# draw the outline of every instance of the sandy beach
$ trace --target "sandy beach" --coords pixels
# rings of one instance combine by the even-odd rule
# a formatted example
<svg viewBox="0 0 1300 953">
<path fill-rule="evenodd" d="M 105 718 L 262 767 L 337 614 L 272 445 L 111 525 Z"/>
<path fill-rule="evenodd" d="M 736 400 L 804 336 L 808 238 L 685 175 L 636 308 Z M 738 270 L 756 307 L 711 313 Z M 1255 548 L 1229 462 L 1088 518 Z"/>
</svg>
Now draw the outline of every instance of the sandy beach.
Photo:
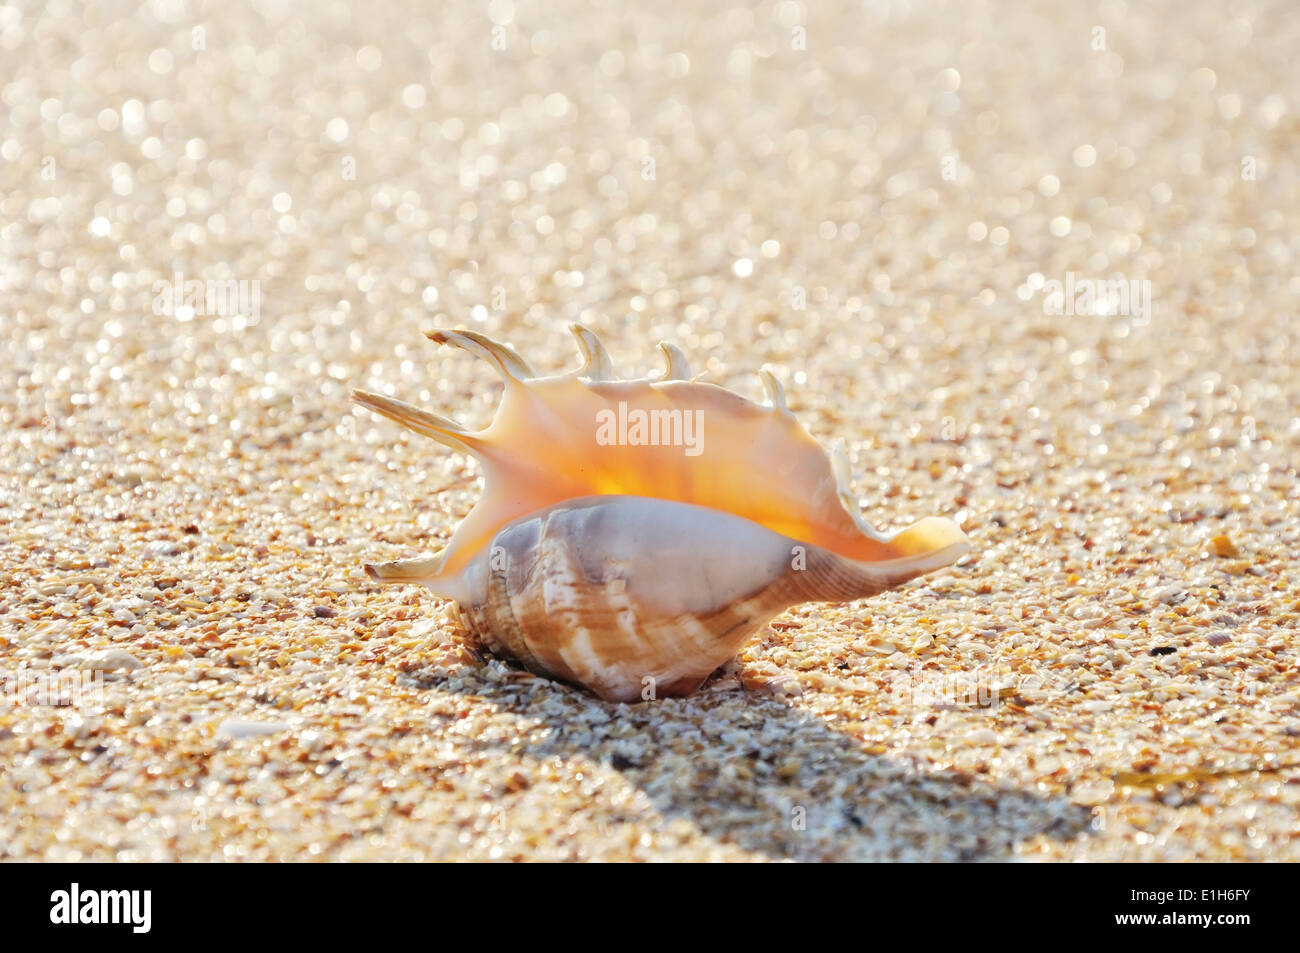
<svg viewBox="0 0 1300 953">
<path fill-rule="evenodd" d="M 0 16 L 0 747 L 0 860 L 1219 861 L 1300 859 L 1300 573 L 1299 120 L 1300 19 L 1290 3 L 702 3 L 669 7 L 571 2 L 246 4 L 157 1 L 10 5 Z M 957 565 L 866 601 L 807 605 L 784 614 L 693 696 L 614 705 L 475 650 L 443 602 L 420 588 L 376 585 L 361 565 L 437 551 L 482 492 L 475 463 L 353 405 L 354 386 L 406 400 L 475 428 L 490 422 L 503 385 L 482 362 L 424 339 L 425 330 L 464 327 L 507 341 L 545 374 L 578 366 L 570 322 L 597 330 L 626 378 L 660 372 L 659 340 L 676 343 L 703 379 L 759 400 L 761 366 L 784 381 L 790 408 L 821 442 L 845 446 L 865 518 L 890 531 L 935 514 L 960 521 L 974 547 Z"/>
</svg>

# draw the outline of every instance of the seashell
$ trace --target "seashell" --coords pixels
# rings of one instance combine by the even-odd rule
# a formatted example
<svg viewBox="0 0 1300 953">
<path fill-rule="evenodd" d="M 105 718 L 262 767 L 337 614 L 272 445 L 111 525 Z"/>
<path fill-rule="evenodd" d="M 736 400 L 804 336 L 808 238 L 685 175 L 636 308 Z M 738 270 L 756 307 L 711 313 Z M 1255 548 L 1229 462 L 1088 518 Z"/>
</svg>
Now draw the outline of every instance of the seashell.
<svg viewBox="0 0 1300 953">
<path fill-rule="evenodd" d="M 371 578 L 390 583 L 417 583 L 456 603 L 462 624 L 490 652 L 513 657 L 534 672 L 579 685 L 610 701 L 690 693 L 780 612 L 804 602 L 844 602 L 863 598 L 952 563 L 970 548 L 964 532 L 952 520 L 930 517 L 892 536 L 880 535 L 863 519 L 850 492 L 850 468 L 842 450 L 829 455 L 789 412 L 780 382 L 767 370 L 760 372 L 769 403 L 758 404 L 718 386 L 695 381 L 680 350 L 660 343 L 668 369 L 660 379 L 616 380 L 605 348 L 593 331 L 574 325 L 584 364 L 559 376 L 541 377 L 510 347 L 468 330 L 430 332 L 431 340 L 465 349 L 495 366 L 506 386 L 491 426 L 474 433 L 445 418 L 382 395 L 354 390 L 356 402 L 452 449 L 473 455 L 483 467 L 484 493 L 437 555 L 365 567 Z"/>
</svg>

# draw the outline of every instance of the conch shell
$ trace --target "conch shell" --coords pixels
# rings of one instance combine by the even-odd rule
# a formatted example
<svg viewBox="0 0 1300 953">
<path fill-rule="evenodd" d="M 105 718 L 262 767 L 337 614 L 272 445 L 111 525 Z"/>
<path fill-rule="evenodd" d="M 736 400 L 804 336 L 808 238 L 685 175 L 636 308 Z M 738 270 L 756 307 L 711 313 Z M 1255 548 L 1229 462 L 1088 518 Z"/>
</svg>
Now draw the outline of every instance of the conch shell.
<svg viewBox="0 0 1300 953">
<path fill-rule="evenodd" d="M 421 584 L 458 604 L 463 625 L 490 651 L 515 658 L 532 671 L 582 686 L 609 700 L 624 701 L 691 692 L 777 614 L 801 602 L 858 600 L 952 563 L 970 548 L 956 523 L 933 516 L 891 536 L 881 536 L 862 518 L 851 494 L 849 465 L 841 450 L 829 455 L 789 412 L 781 385 L 769 371 L 760 371 L 769 403 L 757 404 L 718 386 L 694 381 L 682 352 L 664 342 L 667 372 L 660 380 L 614 380 L 609 355 L 593 331 L 573 325 L 585 362 L 572 372 L 542 378 L 510 347 L 471 331 L 434 331 L 428 337 L 469 351 L 492 364 L 505 380 L 503 399 L 489 428 L 473 433 L 447 419 L 382 395 L 354 390 L 357 403 L 477 460 L 483 468 L 484 493 L 441 551 L 432 556 L 365 567 L 371 577 L 384 582 Z"/>
</svg>

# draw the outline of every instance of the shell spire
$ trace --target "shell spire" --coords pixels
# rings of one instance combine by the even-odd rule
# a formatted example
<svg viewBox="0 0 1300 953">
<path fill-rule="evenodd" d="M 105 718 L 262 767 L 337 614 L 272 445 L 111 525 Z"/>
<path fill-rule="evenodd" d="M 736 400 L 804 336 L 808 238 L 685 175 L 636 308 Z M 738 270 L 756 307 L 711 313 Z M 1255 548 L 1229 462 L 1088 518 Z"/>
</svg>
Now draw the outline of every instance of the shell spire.
<svg viewBox="0 0 1300 953">
<path fill-rule="evenodd" d="M 658 347 L 664 356 L 666 363 L 666 369 L 661 381 L 688 381 L 693 379 L 689 362 L 681 350 L 670 342 L 659 342 Z"/>
<path fill-rule="evenodd" d="M 786 415 L 790 414 L 787 404 L 784 388 L 780 381 L 770 369 L 764 367 L 758 373 L 771 405 L 774 410 Z"/>
<path fill-rule="evenodd" d="M 576 338 L 584 358 L 584 363 L 577 373 L 583 377 L 598 381 L 613 379 L 614 373 L 612 361 L 603 343 L 595 333 L 581 324 L 570 324 L 570 330 Z"/>
<path fill-rule="evenodd" d="M 416 432 L 458 451 L 474 454 L 478 452 L 474 442 L 475 438 L 455 422 L 399 400 L 363 390 L 354 389 L 351 396 L 355 402 Z"/>
<path fill-rule="evenodd" d="M 438 344 L 447 344 L 466 350 L 493 365 L 508 382 L 523 382 L 537 376 L 526 360 L 509 346 L 476 332 L 462 329 L 458 331 L 440 330 L 426 332 L 426 337 Z"/>
</svg>

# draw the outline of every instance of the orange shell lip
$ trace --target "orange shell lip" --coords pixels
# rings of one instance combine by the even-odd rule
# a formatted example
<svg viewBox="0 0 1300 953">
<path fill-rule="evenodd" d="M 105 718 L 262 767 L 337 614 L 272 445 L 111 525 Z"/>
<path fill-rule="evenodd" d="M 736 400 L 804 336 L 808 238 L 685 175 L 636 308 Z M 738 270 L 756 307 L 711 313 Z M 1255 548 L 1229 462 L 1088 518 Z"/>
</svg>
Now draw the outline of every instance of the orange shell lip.
<svg viewBox="0 0 1300 953">
<path fill-rule="evenodd" d="M 668 370 L 660 380 L 615 381 L 608 353 L 596 335 L 581 325 L 572 326 L 584 364 L 572 372 L 543 378 L 512 348 L 474 331 L 429 331 L 430 340 L 467 350 L 492 365 L 507 383 L 502 401 L 489 428 L 471 433 L 455 422 L 390 397 L 358 389 L 352 395 L 358 403 L 452 449 L 475 456 L 483 468 L 485 491 L 439 556 L 410 562 L 410 569 L 366 567 L 369 575 L 389 581 L 423 581 L 460 572 L 502 527 L 527 514 L 571 499 L 602 495 L 639 496 L 694 504 L 734 514 L 788 537 L 812 544 L 854 561 L 882 562 L 923 557 L 971 544 L 956 522 L 936 517 L 925 519 L 891 537 L 881 536 L 861 516 L 849 487 L 849 464 L 841 452 L 829 454 L 790 413 L 781 384 L 769 370 L 759 372 L 768 400 L 761 405 L 720 387 L 691 379 L 689 365 L 677 347 L 661 343 Z M 631 418 L 698 423 L 700 451 L 692 456 L 680 444 L 598 440 L 599 421 L 610 422 L 611 413 L 622 429 Z"/>
</svg>

